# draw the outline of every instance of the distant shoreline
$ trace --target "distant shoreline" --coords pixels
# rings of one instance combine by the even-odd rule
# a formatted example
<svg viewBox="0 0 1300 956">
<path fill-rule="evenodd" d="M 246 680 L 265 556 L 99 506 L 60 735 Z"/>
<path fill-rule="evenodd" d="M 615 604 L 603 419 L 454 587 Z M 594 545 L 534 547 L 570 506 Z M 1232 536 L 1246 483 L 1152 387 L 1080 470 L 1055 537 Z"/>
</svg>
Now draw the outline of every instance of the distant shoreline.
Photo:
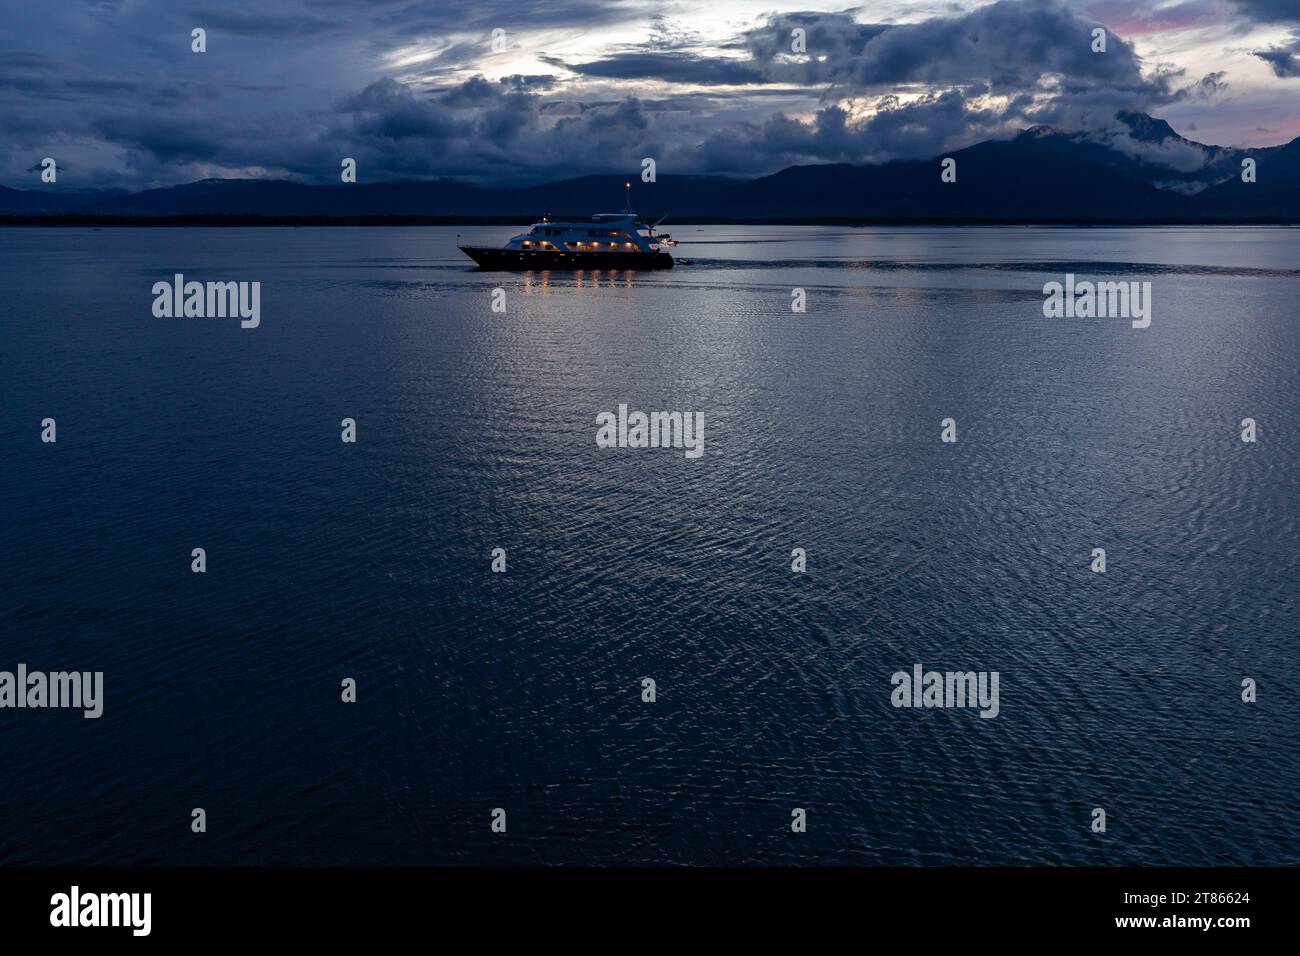
<svg viewBox="0 0 1300 956">
<path fill-rule="evenodd" d="M 220 227 L 461 226 L 531 225 L 539 216 L 300 216 L 274 216 L 207 214 L 168 216 L 107 216 L 72 214 L 53 215 L 0 215 L 0 226 L 47 227 Z M 745 219 L 739 218 L 671 216 L 673 226 L 696 225 L 821 225 L 851 227 L 889 226 L 1022 226 L 1033 225 L 1086 227 L 1103 226 L 1141 227 L 1150 226 L 1300 226 L 1300 218 L 1282 217 L 1205 218 L 1197 217 L 1145 219 L 975 218 L 806 217 Z"/>
</svg>

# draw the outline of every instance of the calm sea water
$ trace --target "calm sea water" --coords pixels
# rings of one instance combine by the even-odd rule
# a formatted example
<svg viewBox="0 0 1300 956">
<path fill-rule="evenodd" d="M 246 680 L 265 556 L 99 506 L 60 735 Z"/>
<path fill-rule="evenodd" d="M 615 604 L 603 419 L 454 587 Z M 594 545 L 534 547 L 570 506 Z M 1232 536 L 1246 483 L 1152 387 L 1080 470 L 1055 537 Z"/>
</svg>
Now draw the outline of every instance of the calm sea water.
<svg viewBox="0 0 1300 956">
<path fill-rule="evenodd" d="M 5 333 L 0 351 L 0 669 L 103 670 L 106 714 L 0 709 L 0 864 L 1280 864 L 1300 862 L 1297 613 L 1300 231 L 1292 229 L 871 229 L 675 227 L 688 266 L 656 274 L 484 274 L 457 253 L 455 229 L 0 230 Z M 1066 276 L 1152 282 L 1155 315 L 1145 331 L 1119 319 L 1044 319 L 1042 285 Z M 940 670 L 998 670 L 1001 714 L 892 708 L 890 674 L 918 663 Z M 151 285 L 172 276 L 262 282 L 262 324 L 152 317 Z M 703 411 L 706 455 L 595 447 L 595 415 L 618 407 Z M 470 241 L 499 242 L 517 229 L 460 229 Z M 339 442 L 341 418 L 358 420 L 358 444 Z M 808 809 L 808 833 L 790 833 L 791 808 Z M 1107 574 L 1088 571 L 1092 548 L 1107 549 Z M 1258 444 L 1239 441 L 1244 417 L 1259 421 Z M 506 835 L 489 831 L 492 808 L 508 810 Z M 508 573 L 489 573 L 494 547 L 507 549 Z M 944 417 L 957 419 L 958 443 L 938 441 Z M 190 573 L 193 547 L 207 549 L 208 573 Z M 358 703 L 340 703 L 342 678 L 358 681 Z M 192 808 L 207 810 L 208 833 L 190 833 Z M 57 419 L 57 445 L 39 441 L 44 417 Z M 1258 703 L 1239 700 L 1244 676 L 1258 681 Z M 808 573 L 790 573 L 794 547 L 807 549 Z M 1107 833 L 1089 831 L 1093 807 L 1107 810 Z M 790 312 L 793 287 L 807 290 L 807 313 Z M 657 703 L 641 702 L 641 678 L 657 681 Z M 506 313 L 490 311 L 493 288 L 506 289 Z"/>
</svg>

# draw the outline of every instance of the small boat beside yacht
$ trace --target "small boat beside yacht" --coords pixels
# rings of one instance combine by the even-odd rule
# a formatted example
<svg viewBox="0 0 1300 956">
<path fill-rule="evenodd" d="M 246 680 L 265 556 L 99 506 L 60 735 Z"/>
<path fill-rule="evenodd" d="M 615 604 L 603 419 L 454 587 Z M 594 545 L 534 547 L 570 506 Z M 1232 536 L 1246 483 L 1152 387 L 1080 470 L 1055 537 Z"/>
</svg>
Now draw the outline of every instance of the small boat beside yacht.
<svg viewBox="0 0 1300 956">
<path fill-rule="evenodd" d="M 623 212 L 594 214 L 590 220 L 552 220 L 548 216 L 533 224 L 529 231 L 513 237 L 502 247 L 458 245 L 459 249 L 484 269 L 496 271 L 535 269 L 668 269 L 674 266 L 676 260 L 666 250 L 676 245 L 669 234 L 657 234 L 657 228 L 666 216 L 652 223 L 638 217 L 631 207 L 630 183 L 626 183 L 627 197 Z"/>
</svg>

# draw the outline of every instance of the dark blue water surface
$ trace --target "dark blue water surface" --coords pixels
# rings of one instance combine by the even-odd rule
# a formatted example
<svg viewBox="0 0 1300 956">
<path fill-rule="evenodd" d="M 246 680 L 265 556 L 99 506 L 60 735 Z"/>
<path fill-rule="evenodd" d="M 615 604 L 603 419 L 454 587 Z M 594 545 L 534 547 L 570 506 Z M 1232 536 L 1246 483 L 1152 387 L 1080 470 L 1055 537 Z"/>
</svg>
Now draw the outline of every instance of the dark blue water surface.
<svg viewBox="0 0 1300 956">
<path fill-rule="evenodd" d="M 1283 229 L 846 229 L 682 226 L 674 230 L 691 265 L 658 274 L 483 274 L 457 253 L 455 229 L 0 230 L 5 334 L 0 359 L 0 670 L 103 670 L 106 713 L 97 721 L 66 710 L 0 710 L 0 864 L 1283 864 L 1300 862 L 1297 583 L 1300 231 Z M 1152 282 L 1153 324 L 1137 331 L 1124 319 L 1044 319 L 1042 285 L 1065 276 Z M 151 286 L 178 271 L 193 279 L 261 281 L 261 327 L 243 330 L 234 319 L 155 319 Z M 892 708 L 890 675 L 918 663 L 940 670 L 998 670 L 1001 714 Z M 595 416 L 620 405 L 704 413 L 705 453 L 597 448 Z M 516 229 L 462 229 L 467 240 L 498 243 Z M 358 444 L 340 443 L 341 418 L 358 420 Z M 1245 417 L 1260 423 L 1257 445 L 1238 438 Z M 790 832 L 793 807 L 808 809 L 808 832 Z M 208 572 L 190 573 L 192 548 L 207 549 Z M 957 419 L 958 443 L 939 442 L 944 417 Z M 1108 573 L 1089 572 L 1094 547 L 1107 549 Z M 339 701 L 344 677 L 358 681 L 358 703 Z M 39 441 L 44 417 L 57 419 L 57 444 Z M 507 833 L 490 832 L 492 808 L 507 809 Z M 794 547 L 807 549 L 808 573 L 790 572 Z M 1241 702 L 1242 678 L 1258 681 L 1258 703 Z M 207 810 L 208 833 L 190 832 L 194 807 Z M 658 702 L 641 702 L 641 678 L 657 681 Z M 807 313 L 790 311 L 792 288 L 807 290 Z M 1090 831 L 1093 807 L 1108 812 L 1106 834 Z M 507 573 L 489 571 L 495 547 L 507 549 Z M 491 312 L 493 288 L 506 290 L 506 313 Z"/>
</svg>

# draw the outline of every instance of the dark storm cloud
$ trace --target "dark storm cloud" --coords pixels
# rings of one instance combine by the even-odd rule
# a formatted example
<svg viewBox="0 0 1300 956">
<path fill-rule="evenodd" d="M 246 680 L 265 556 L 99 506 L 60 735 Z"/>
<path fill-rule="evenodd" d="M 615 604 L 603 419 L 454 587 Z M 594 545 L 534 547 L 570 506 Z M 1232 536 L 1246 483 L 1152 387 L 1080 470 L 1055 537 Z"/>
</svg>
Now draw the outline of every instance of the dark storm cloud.
<svg viewBox="0 0 1300 956">
<path fill-rule="evenodd" d="M 1300 2 L 1296 0 L 1230 0 L 1238 12 L 1257 22 L 1270 23 L 1285 23 L 1300 22 Z"/>
<path fill-rule="evenodd" d="M 258 37 L 308 37 L 346 28 L 348 22 L 341 18 L 326 19 L 306 13 L 267 11 L 268 4 L 259 4 L 256 8 L 238 9 L 232 5 L 191 8 L 191 17 L 195 25 L 210 31 L 217 31 L 235 36 Z"/>
<path fill-rule="evenodd" d="M 531 91 L 546 90 L 554 88 L 556 84 L 556 76 L 548 74 L 532 74 L 528 75 L 514 74 L 501 79 L 500 82 L 512 90 L 521 91 L 527 90 Z"/>
<path fill-rule="evenodd" d="M 1273 23 L 1300 24 L 1300 0 L 1232 0 L 1234 4 L 1243 13 L 1252 19 L 1262 23 Z M 1289 41 L 1263 50 L 1254 51 L 1253 55 L 1266 63 L 1278 78 L 1300 78 L 1300 29 L 1293 32 Z"/>
<path fill-rule="evenodd" d="M 207 124 L 179 124 L 169 119 L 158 119 L 145 115 L 138 114 L 103 118 L 95 121 L 94 129 L 108 141 L 147 153 L 159 160 L 169 162 L 181 162 L 210 161 L 221 156 L 225 147 L 220 129 Z"/>
<path fill-rule="evenodd" d="M 1105 54 L 1092 52 L 1090 30 L 1098 24 L 1078 17 L 1068 8 L 1054 0 L 1002 1 L 964 15 L 889 28 L 867 43 L 862 53 L 835 81 L 864 86 L 892 85 L 902 83 L 959 84 L 985 80 L 995 93 L 1030 88 L 1050 74 L 1067 77 L 1074 86 L 1108 86 L 1160 94 L 1141 77 L 1141 63 L 1132 46 L 1116 35 L 1108 36 Z"/>
<path fill-rule="evenodd" d="M 185 18 L 196 26 L 239 36 L 273 38 L 299 36 L 308 38 L 324 34 L 350 31 L 363 32 L 368 42 L 381 49 L 390 49 L 420 37 L 477 31 L 487 34 L 496 27 L 514 32 L 541 26 L 550 29 L 583 28 L 614 23 L 644 16 L 646 6 L 633 0 L 529 0 L 525 3 L 495 4 L 481 0 L 282 0 L 224 0 L 220 3 L 191 4 L 183 8 Z"/>
<path fill-rule="evenodd" d="M 1142 110 L 1194 96 L 1208 96 L 1224 85 L 1221 73 L 1187 85 L 1178 70 L 1158 69 L 1146 74 L 1132 46 L 1111 32 L 1105 54 L 1092 52 L 1093 21 L 1081 18 L 1057 0 L 1002 1 L 965 14 L 900 25 L 860 24 L 848 13 L 787 13 L 770 15 L 762 27 L 745 32 L 731 46 L 751 55 L 746 69 L 760 73 L 762 81 L 826 87 L 825 100 L 850 94 L 875 95 L 901 87 L 922 90 L 920 98 L 876 98 L 871 114 L 856 118 L 840 105 L 827 105 L 809 122 L 778 115 L 764 122 L 732 124 L 711 132 L 699 150 L 707 168 L 739 172 L 795 162 L 857 161 L 929 156 L 988 137 L 1006 136 L 1025 126 L 1042 124 L 1103 130 L 1113 127 L 1118 110 Z M 586 75 L 669 78 L 670 74 L 697 84 L 743 82 L 743 75 L 721 71 L 738 65 L 736 60 L 677 55 L 667 67 L 666 58 L 627 53 L 574 67 Z M 807 56 L 791 51 L 792 30 L 805 30 Z M 989 93 L 1006 99 L 999 109 L 974 102 Z"/>
<path fill-rule="evenodd" d="M 891 27 L 856 23 L 850 13 L 773 13 L 762 28 L 745 32 L 726 45 L 736 56 L 708 57 L 680 50 L 668 53 L 634 50 L 615 53 L 600 60 L 577 64 L 556 63 L 583 75 L 616 78 L 658 79 L 704 85 L 728 85 L 778 82 L 823 85 L 846 71 L 852 60 L 862 55 L 867 43 Z M 792 31 L 796 28 L 804 29 L 809 57 L 793 58 L 791 49 Z M 673 45 L 686 46 L 689 39 L 679 35 Z"/>
<path fill-rule="evenodd" d="M 651 79 L 701 85 L 743 85 L 764 82 L 763 74 L 747 62 L 717 58 L 707 58 L 686 54 L 652 53 L 627 53 L 588 63 L 576 64 L 559 64 L 576 73 L 596 77 L 619 79 Z"/>
<path fill-rule="evenodd" d="M 1289 43 L 1260 51 L 1255 51 L 1254 55 L 1268 64 L 1276 76 L 1283 78 L 1289 78 L 1300 77 L 1300 31 L 1293 34 Z"/>
<path fill-rule="evenodd" d="M 136 83 L 121 78 L 99 77 L 96 82 L 90 80 L 76 68 L 70 69 L 61 59 L 42 53 L 23 50 L 0 51 L 0 91 L 10 90 L 17 99 L 74 100 L 84 93 L 101 90 L 106 93 L 119 92 L 135 92 L 138 88 Z"/>
<path fill-rule="evenodd" d="M 385 78 L 344 99 L 321 143 L 332 143 L 356 158 L 369 177 L 392 178 L 415 176 L 503 174 L 533 164 L 547 168 L 571 159 L 572 143 L 558 137 L 551 123 L 542 119 L 542 96 L 478 76 L 433 98 L 418 97 L 404 85 Z M 590 147 L 599 136 L 613 138 L 638 125 L 619 117 L 619 106 L 599 112 L 599 119 L 561 120 L 559 126 L 584 139 Z M 603 162 L 590 168 L 605 167 Z"/>
<path fill-rule="evenodd" d="M 1206 75 L 1197 83 L 1196 92 L 1205 98 L 1210 99 L 1225 91 L 1230 85 L 1226 79 L 1226 71 L 1217 71 Z"/>
<path fill-rule="evenodd" d="M 747 31 L 731 46 L 748 51 L 757 61 L 768 63 L 791 54 L 795 29 L 803 29 L 805 46 L 809 56 L 822 57 L 838 65 L 864 54 L 867 43 L 891 28 L 884 24 L 865 24 L 856 22 L 849 12 L 818 12 L 808 11 L 771 14 L 763 27 Z"/>
<path fill-rule="evenodd" d="M 839 105 L 827 106 L 808 122 L 778 116 L 760 124 L 738 124 L 712 134 L 701 149 L 714 167 L 741 170 L 760 156 L 779 162 L 871 161 L 932 156 L 983 139 L 1012 135 L 1024 126 L 1043 125 L 1086 131 L 1089 137 L 1167 165 L 1191 169 L 1205 162 L 1204 152 L 1171 145 L 1157 147 L 1133 142 L 1115 116 L 1121 110 L 1144 111 L 1163 104 L 1211 98 L 1226 89 L 1225 74 L 1216 72 L 1189 83 L 1180 71 L 1166 66 L 1146 71 L 1131 45 L 1110 32 L 1105 54 L 1091 52 L 1093 22 L 1079 18 L 1060 3 L 1046 2 L 1002 2 L 959 16 L 884 28 L 857 24 L 846 14 L 773 16 L 763 29 L 748 32 L 741 42 L 767 64 L 765 75 L 774 79 L 802 70 L 805 77 L 829 84 L 832 92 L 885 90 L 912 84 L 926 91 L 920 99 L 903 100 L 894 95 L 874 102 L 874 112 L 857 120 Z M 809 24 L 808 51 L 819 55 L 817 62 L 790 63 L 784 51 L 791 30 L 801 22 Z M 1001 106 L 990 106 L 985 93 L 1006 98 Z"/>
<path fill-rule="evenodd" d="M 381 2 L 365 10 L 370 46 L 377 51 L 384 52 L 404 46 L 415 40 L 455 33 L 480 32 L 487 38 L 494 29 L 506 30 L 507 38 L 529 30 L 575 32 L 627 22 L 641 23 L 655 4 L 636 0 L 528 0 L 524 2 L 489 2 L 478 0 L 398 0 L 394 2 Z"/>
<path fill-rule="evenodd" d="M 880 161 L 903 157 L 935 156 L 956 139 L 997 135 L 1005 131 L 1003 119 L 994 112 L 973 108 L 959 91 L 948 91 L 905 104 L 894 102 L 866 121 L 855 123 L 843 108 L 833 105 L 819 110 L 813 120 L 807 123 L 777 115 L 761 125 L 732 127 L 713 134 L 700 148 L 712 168 L 739 173 L 762 168 L 812 162 L 847 162 Z"/>
<path fill-rule="evenodd" d="M 760 156 L 751 146 L 730 157 L 720 145 L 700 146 L 723 126 L 706 108 L 710 98 L 643 100 L 636 97 L 598 100 L 556 100 L 476 77 L 433 97 L 416 96 L 410 89 L 391 80 L 381 80 L 342 103 L 320 144 L 344 144 L 370 178 L 430 177 L 444 175 L 520 184 L 548 179 L 615 170 L 635 173 L 646 156 L 679 173 L 770 171 L 774 157 L 802 155 L 773 141 Z M 742 130 L 737 141 L 749 144 L 752 134 Z"/>
<path fill-rule="evenodd" d="M 1105 55 L 1091 53 L 1091 21 L 1060 0 L 1008 0 L 907 24 L 857 23 L 852 13 L 776 13 L 725 40 L 703 40 L 689 21 L 660 14 L 657 0 L 540 0 L 526 4 L 476 0 L 284 0 L 269 10 L 264 0 L 177 4 L 140 0 L 94 8 L 48 5 L 0 56 L 0 179 L 29 186 L 31 164 L 55 154 L 72 184 L 153 185 L 213 176 L 262 175 L 336 182 L 341 156 L 357 157 L 365 180 L 449 176 L 519 183 L 596 171 L 637 169 L 646 155 L 677 172 L 763 173 L 794 162 L 883 160 L 927 156 L 1043 122 L 1072 129 L 1107 128 L 1117 111 L 1210 97 L 1224 85 L 1222 74 L 1192 84 L 1175 70 L 1145 67 L 1130 44 L 1112 32 Z M 539 42 L 574 43 L 592 29 L 613 24 L 643 33 L 644 39 L 600 56 L 548 57 Z M 496 27 L 554 72 L 464 79 L 493 67 L 487 44 Z M 209 29 L 209 53 L 191 54 L 188 31 L 198 24 Z M 807 56 L 789 49 L 795 27 L 806 32 Z M 1273 16 L 1267 4 L 1244 4 L 1261 16 Z M 1274 50 L 1260 53 L 1278 71 Z"/>
<path fill-rule="evenodd" d="M 1160 97 L 1166 90 L 1143 79 L 1140 60 L 1130 43 L 1111 33 L 1104 55 L 1091 50 L 1093 21 L 1080 18 L 1059 0 L 1001 0 L 960 16 L 938 17 L 914 24 L 860 24 L 848 13 L 785 13 L 770 15 L 763 26 L 743 33 L 731 46 L 748 54 L 750 60 L 627 52 L 568 68 L 587 75 L 630 78 L 648 77 L 698 83 L 785 82 L 867 89 L 910 84 L 947 86 L 980 83 L 996 93 L 1031 88 L 1048 76 L 1067 76 L 1073 85 L 1107 86 Z M 792 53 L 792 32 L 797 28 L 805 30 L 806 56 Z"/>
</svg>

